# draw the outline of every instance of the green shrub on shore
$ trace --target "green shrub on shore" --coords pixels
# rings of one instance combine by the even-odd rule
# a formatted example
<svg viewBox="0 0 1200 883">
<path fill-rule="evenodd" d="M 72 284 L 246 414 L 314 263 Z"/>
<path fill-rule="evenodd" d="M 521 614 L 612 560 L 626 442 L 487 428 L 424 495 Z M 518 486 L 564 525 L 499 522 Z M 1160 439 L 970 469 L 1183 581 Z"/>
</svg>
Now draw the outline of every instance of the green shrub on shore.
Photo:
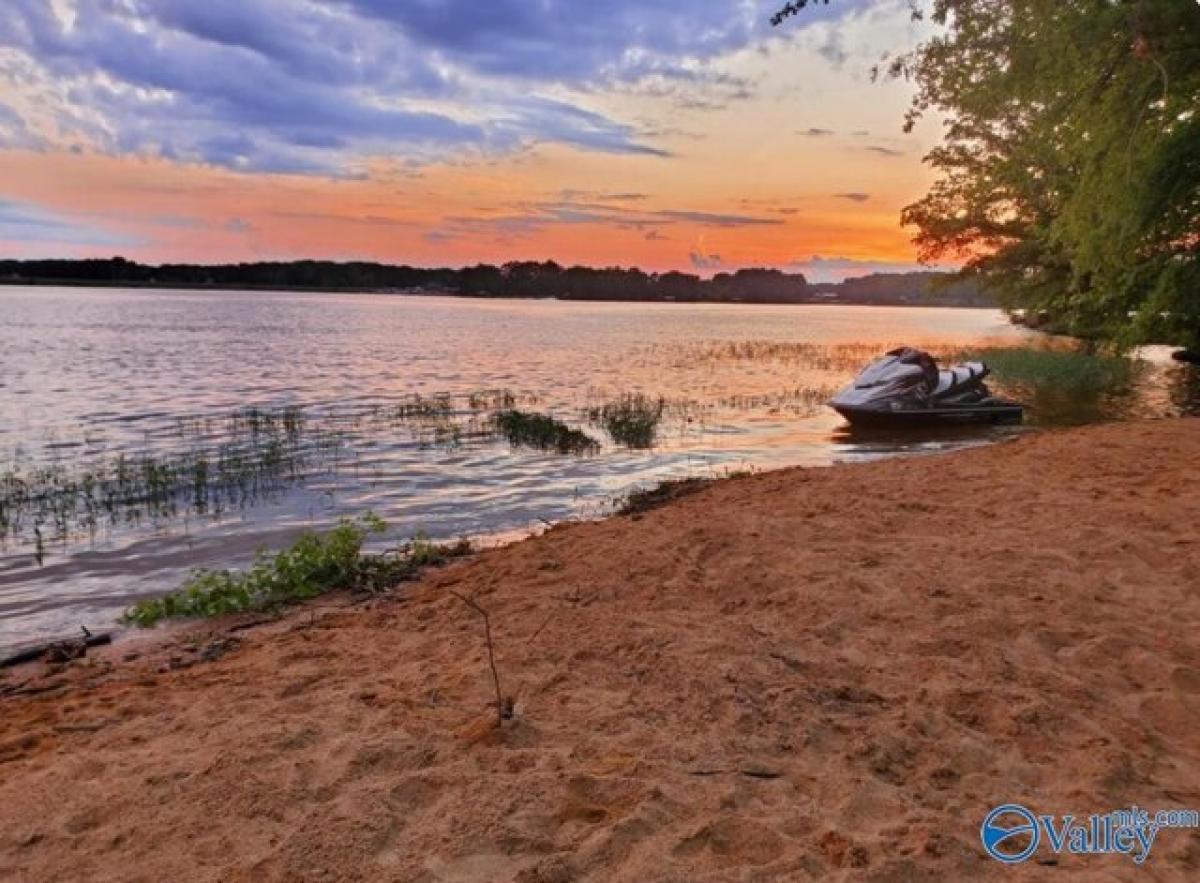
<svg viewBox="0 0 1200 883">
<path fill-rule="evenodd" d="M 421 567 L 438 564 L 470 552 L 470 544 L 464 540 L 448 545 L 433 544 L 420 535 L 402 548 L 376 554 L 363 554 L 362 546 L 370 534 L 383 532 L 387 527 L 379 517 L 369 514 L 357 520 L 345 519 L 325 534 L 305 533 L 291 547 L 273 554 L 261 553 L 252 566 L 245 571 L 223 570 L 195 570 L 177 591 L 163 597 L 139 602 L 124 612 L 123 622 L 146 628 L 166 618 L 199 618 L 266 609 L 317 596 L 333 589 L 348 588 L 376 591 L 412 577 Z"/>
<path fill-rule="evenodd" d="M 563 453 L 590 453 L 598 449 L 598 443 L 584 432 L 571 428 L 566 424 L 548 415 L 511 409 L 498 412 L 493 419 L 496 428 L 512 445 L 531 447 Z"/>
<path fill-rule="evenodd" d="M 624 395 L 598 408 L 591 409 L 589 419 L 603 427 L 616 443 L 632 448 L 648 448 L 654 445 L 658 427 L 665 409 L 665 402 L 662 398 L 654 399 L 639 393 Z"/>
</svg>

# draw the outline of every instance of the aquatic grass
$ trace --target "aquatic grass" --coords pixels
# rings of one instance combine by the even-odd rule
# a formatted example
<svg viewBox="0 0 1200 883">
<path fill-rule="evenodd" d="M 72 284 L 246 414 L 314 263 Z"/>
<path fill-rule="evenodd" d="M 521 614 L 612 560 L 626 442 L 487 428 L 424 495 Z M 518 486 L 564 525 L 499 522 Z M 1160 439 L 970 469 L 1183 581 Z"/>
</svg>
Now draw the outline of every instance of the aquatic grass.
<svg viewBox="0 0 1200 883">
<path fill-rule="evenodd" d="M 34 524 L 43 534 L 37 557 L 42 557 L 48 540 L 65 540 L 81 533 L 94 537 L 104 526 L 151 524 L 189 514 L 218 517 L 279 496 L 288 488 L 321 473 L 335 474 L 354 446 L 403 426 L 421 447 L 457 448 L 466 439 L 487 440 L 497 432 L 485 408 L 530 397 L 504 389 L 490 389 L 457 395 L 405 395 L 388 402 L 356 407 L 248 406 L 218 415 L 196 415 L 176 419 L 173 436 L 191 449 L 126 452 L 79 462 L 42 465 L 14 464 L 0 468 L 0 546 L 15 541 L 34 543 Z"/>
<path fill-rule="evenodd" d="M 246 433 L 254 437 L 262 435 L 275 437 L 281 435 L 293 441 L 298 439 L 304 428 L 306 418 L 302 409 L 294 404 L 280 408 L 274 408 L 253 406 L 237 409 L 229 415 L 227 427 L 230 435 L 235 436 Z"/>
<path fill-rule="evenodd" d="M 498 412 L 493 417 L 493 423 L 499 433 L 515 446 L 532 447 L 542 450 L 551 450 L 561 453 L 585 454 L 598 450 L 599 444 L 584 432 L 573 428 L 549 415 L 511 409 Z"/>
<path fill-rule="evenodd" d="M 901 343 L 889 344 L 884 342 L 827 344 L 803 341 L 784 341 L 764 339 L 720 340 L 646 347 L 640 354 L 654 364 L 665 354 L 674 368 L 685 368 L 727 362 L 750 362 L 782 364 L 828 372 L 843 373 L 857 369 L 864 362 Z"/>
<path fill-rule="evenodd" d="M 537 404 L 540 396 L 528 391 L 518 392 L 508 388 L 489 388 L 476 390 L 466 394 L 466 403 L 469 408 L 476 411 L 490 411 L 511 409 L 520 404 Z"/>
<path fill-rule="evenodd" d="M 1138 366 L 1135 361 L 1125 356 L 1088 353 L 1074 350 L 1040 349 L 1024 347 L 995 347 L 962 351 L 952 355 L 955 360 L 983 360 L 992 370 L 998 383 L 1034 392 L 1052 392 L 1074 396 L 1098 395 L 1123 390 L 1134 380 Z"/>
<path fill-rule="evenodd" d="M 820 412 L 827 402 L 839 389 L 835 386 L 806 386 L 770 393 L 727 396 L 717 400 L 717 404 L 724 408 L 740 411 L 768 410 L 768 412 L 787 411 L 798 416 L 806 416 Z"/>
<path fill-rule="evenodd" d="M 454 412 L 453 398 L 449 395 L 443 394 L 432 396 L 423 396 L 419 394 L 413 394 L 397 402 L 382 407 L 377 413 L 391 420 L 397 421 L 410 420 L 414 418 L 445 418 Z"/>
<path fill-rule="evenodd" d="M 714 469 L 710 475 L 669 478 L 647 487 L 635 487 L 624 495 L 615 497 L 612 502 L 614 514 L 621 516 L 638 516 L 695 493 L 721 480 L 746 478 L 755 474 L 757 470 L 740 466 L 726 466 L 719 469 Z"/>
<path fill-rule="evenodd" d="M 652 398 L 640 393 L 625 394 L 597 408 L 589 409 L 589 422 L 601 425 L 615 442 L 630 448 L 648 448 L 653 446 L 666 406 L 664 398 Z"/>
<path fill-rule="evenodd" d="M 21 534 L 31 524 L 52 526 L 55 537 L 63 539 L 79 528 L 93 535 L 101 524 L 135 524 L 174 517 L 183 509 L 202 513 L 241 508 L 260 497 L 276 493 L 298 479 L 309 462 L 310 453 L 279 438 L 263 436 L 256 445 L 222 444 L 214 451 L 199 450 L 173 454 L 119 454 L 110 460 L 99 460 L 75 469 L 59 464 L 30 467 L 12 466 L 0 471 L 0 543 Z"/>
<path fill-rule="evenodd" d="M 325 533 L 305 532 L 291 547 L 272 554 L 263 552 L 247 570 L 195 570 L 178 590 L 160 598 L 138 602 L 126 611 L 121 621 L 144 628 L 170 618 L 203 618 L 257 610 L 268 610 L 343 588 L 378 591 L 413 577 L 421 568 L 440 564 L 472 551 L 466 539 L 453 544 L 434 544 L 420 534 L 405 546 L 382 553 L 362 553 L 363 546 L 370 535 L 385 532 L 386 524 L 370 512 L 356 520 L 342 519 L 338 525 Z"/>
<path fill-rule="evenodd" d="M 689 477 L 664 480 L 653 486 L 644 488 L 636 488 L 618 500 L 615 513 L 622 516 L 639 515 L 696 492 L 712 483 L 714 479 L 697 477 Z"/>
</svg>

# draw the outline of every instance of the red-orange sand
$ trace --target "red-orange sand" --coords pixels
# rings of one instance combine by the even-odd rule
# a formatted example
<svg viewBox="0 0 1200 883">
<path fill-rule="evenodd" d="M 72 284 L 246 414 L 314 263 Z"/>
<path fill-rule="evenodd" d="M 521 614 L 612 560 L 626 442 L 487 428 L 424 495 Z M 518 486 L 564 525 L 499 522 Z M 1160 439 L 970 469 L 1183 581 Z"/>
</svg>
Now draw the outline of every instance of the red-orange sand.
<svg viewBox="0 0 1200 883">
<path fill-rule="evenodd" d="M 829 469 L 783 471 L 724 481 L 646 515 L 575 525 L 447 567 L 371 603 L 340 595 L 219 642 L 229 623 L 205 624 L 127 662 L 128 644 L 54 672 L 11 671 L 0 686 L 0 842 L 0 879 L 38 881 L 705 881 L 1046 879 L 1051 880 L 1200 880 L 1200 830 L 1163 830 L 1143 867 L 1122 856 L 1037 856 L 1019 867 L 1005 868 L 982 853 L 977 830 L 988 808 L 1015 800 L 1041 812 L 1087 814 L 1127 806 L 1200 808 L 1200 421 L 1179 420 L 1050 432 L 982 450 Z M 504 689 L 516 695 L 516 717 L 499 730 L 489 729 L 490 679 L 479 620 L 450 590 L 475 597 L 490 611 Z M 23 688 L 64 686 L 35 696 L 13 694 Z"/>
</svg>

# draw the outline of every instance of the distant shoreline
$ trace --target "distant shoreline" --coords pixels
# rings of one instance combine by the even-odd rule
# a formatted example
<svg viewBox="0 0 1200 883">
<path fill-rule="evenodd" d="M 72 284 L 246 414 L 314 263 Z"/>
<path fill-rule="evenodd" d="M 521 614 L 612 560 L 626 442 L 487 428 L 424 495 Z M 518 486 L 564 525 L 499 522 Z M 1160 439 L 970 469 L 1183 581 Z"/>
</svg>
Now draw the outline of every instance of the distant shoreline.
<svg viewBox="0 0 1200 883">
<path fill-rule="evenodd" d="M 0 283 L 39 286 L 174 288 L 185 290 L 243 290 L 426 294 L 472 297 L 631 302 L 901 305 L 921 306 L 996 307 L 996 303 L 975 280 L 940 272 L 876 273 L 832 283 L 810 283 L 802 273 L 759 267 L 717 273 L 710 278 L 676 271 L 650 272 L 634 267 L 563 266 L 553 261 L 515 261 L 459 267 L 423 267 L 360 261 L 345 262 L 310 260 L 215 264 L 144 264 L 118 257 L 107 259 L 0 260 Z"/>
<path fill-rule="evenodd" d="M 365 294 L 414 297 L 450 297 L 477 300 L 551 300 L 565 302 L 610 303 L 715 304 L 751 306 L 868 306 L 999 310 L 999 305 L 941 301 L 925 298 L 901 301 L 872 298 L 815 297 L 805 300 L 779 300 L 649 298 L 569 297 L 514 294 L 469 293 L 447 289 L 440 290 L 369 287 L 202 283 L 173 282 L 169 283 L 117 280 L 58 279 L 42 278 L 0 278 L 0 287 L 131 289 L 173 291 L 329 293 L 334 294 Z"/>
</svg>

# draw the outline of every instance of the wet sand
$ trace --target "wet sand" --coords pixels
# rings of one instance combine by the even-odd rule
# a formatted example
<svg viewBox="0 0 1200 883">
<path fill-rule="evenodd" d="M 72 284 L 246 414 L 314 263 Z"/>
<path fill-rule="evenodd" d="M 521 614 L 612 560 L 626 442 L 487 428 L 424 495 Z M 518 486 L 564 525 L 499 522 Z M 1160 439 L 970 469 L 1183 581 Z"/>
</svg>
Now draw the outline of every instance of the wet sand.
<svg viewBox="0 0 1200 883">
<path fill-rule="evenodd" d="M 336 595 L 266 625 L 230 632 L 230 623 L 200 624 L 155 645 L 120 645 L 55 672 L 26 667 L 0 680 L 0 878 L 23 880 L 703 881 L 1000 879 L 1183 880 L 1200 878 L 1200 830 L 1163 830 L 1143 867 L 1122 856 L 1059 856 L 1055 865 L 1002 866 L 984 855 L 977 835 L 984 813 L 999 803 L 1019 801 L 1041 812 L 1086 814 L 1124 807 L 1200 807 L 1200 420 L 1171 420 L 1045 433 L 986 449 L 825 469 L 795 469 L 721 481 L 643 515 L 567 526 L 445 568 L 371 602 Z M 502 687 L 516 698 L 515 717 L 496 728 L 482 622 L 452 591 L 477 599 L 490 614 Z"/>
</svg>

